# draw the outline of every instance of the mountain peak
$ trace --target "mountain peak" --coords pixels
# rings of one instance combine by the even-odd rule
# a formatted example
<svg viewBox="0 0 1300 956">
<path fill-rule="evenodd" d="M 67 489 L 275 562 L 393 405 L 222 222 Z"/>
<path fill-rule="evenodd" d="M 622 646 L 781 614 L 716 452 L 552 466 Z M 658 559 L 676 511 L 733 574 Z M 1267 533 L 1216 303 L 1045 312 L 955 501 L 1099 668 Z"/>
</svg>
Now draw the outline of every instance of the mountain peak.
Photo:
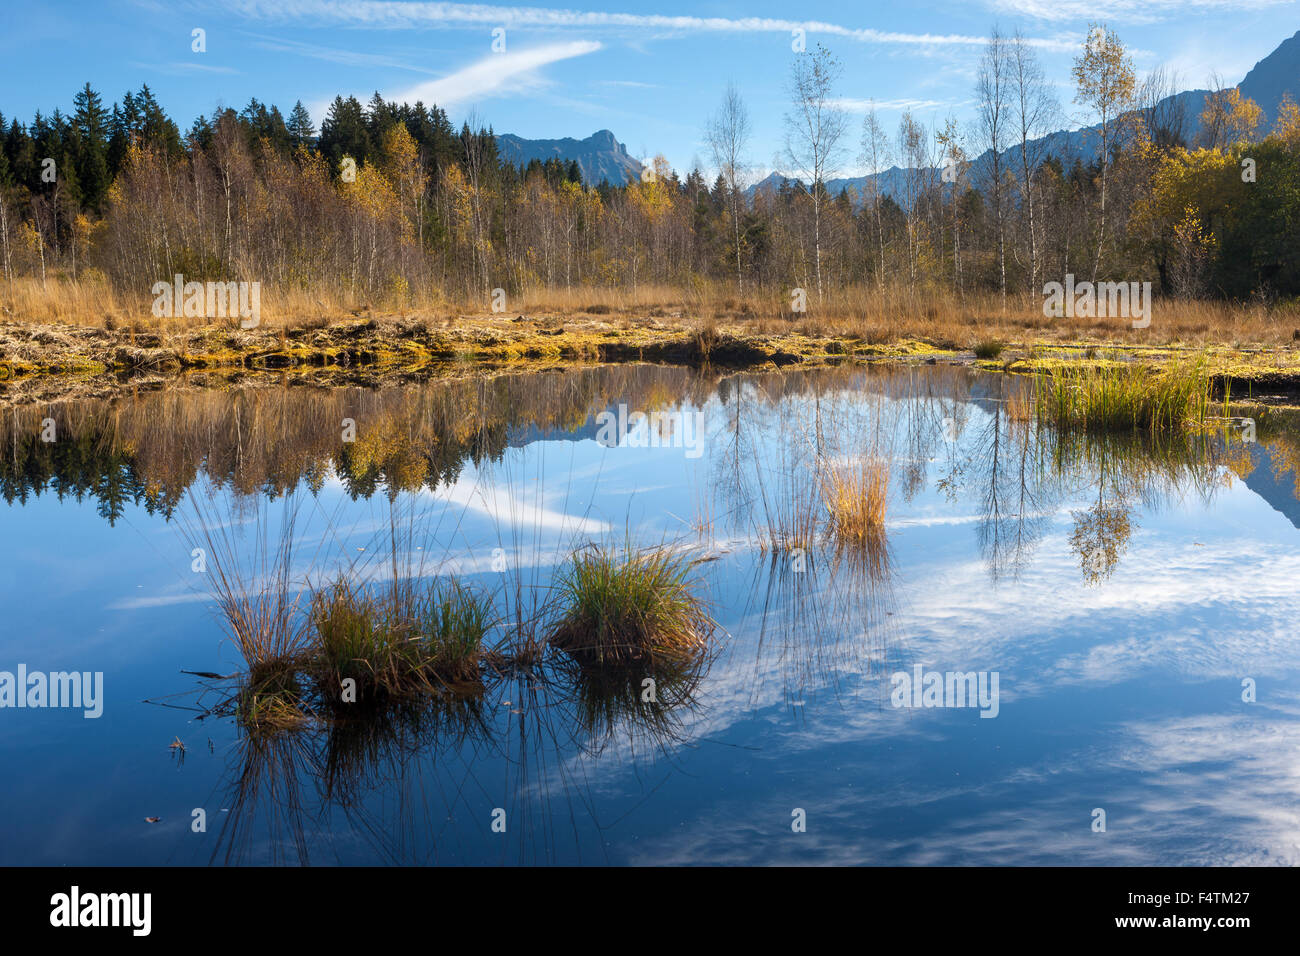
<svg viewBox="0 0 1300 956">
<path fill-rule="evenodd" d="M 601 129 L 592 134 L 585 142 L 588 142 L 597 148 L 608 149 L 614 151 L 626 153 L 626 149 L 622 144 L 618 142 L 613 132 L 607 129 Z"/>
<path fill-rule="evenodd" d="M 1263 109 L 1263 131 L 1267 131 L 1271 126 L 1285 93 L 1289 91 L 1296 97 L 1297 77 L 1300 77 L 1300 31 L 1298 31 L 1261 60 L 1246 75 L 1239 87 L 1242 94 L 1254 100 Z"/>
<path fill-rule="evenodd" d="M 549 159 L 574 160 L 578 163 L 585 184 L 594 185 L 604 182 L 619 185 L 640 177 L 642 165 L 630 157 L 624 145 L 619 143 L 613 131 L 602 129 L 581 140 L 571 138 L 530 140 L 511 134 L 502 134 L 497 137 L 498 148 L 501 155 L 518 166 L 525 166 L 534 159 L 544 162 Z"/>
</svg>

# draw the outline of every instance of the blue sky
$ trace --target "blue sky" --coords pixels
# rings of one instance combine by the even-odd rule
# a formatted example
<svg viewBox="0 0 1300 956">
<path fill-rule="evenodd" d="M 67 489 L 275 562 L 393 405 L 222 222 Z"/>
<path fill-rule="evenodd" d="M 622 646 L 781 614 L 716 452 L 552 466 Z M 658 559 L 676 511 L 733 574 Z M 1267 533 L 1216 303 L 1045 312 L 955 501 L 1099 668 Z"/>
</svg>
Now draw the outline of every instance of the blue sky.
<svg viewBox="0 0 1300 956">
<path fill-rule="evenodd" d="M 848 109 L 860 115 L 872 100 L 890 131 L 906 107 L 931 126 L 951 112 L 963 121 L 971 118 L 973 84 L 983 41 L 993 25 L 1031 37 L 1068 115 L 1080 119 L 1069 82 L 1070 60 L 1091 19 L 1104 19 L 1133 50 L 1139 72 L 1163 63 L 1180 72 L 1184 87 L 1202 87 L 1211 69 L 1233 84 L 1300 26 L 1300 0 L 919 0 L 911 3 L 779 2 L 627 2 L 591 0 L 572 6 L 321 0 L 179 2 L 51 0 L 10 5 L 0 48 L 0 112 L 28 121 L 35 110 L 69 109 L 75 91 L 88 80 L 110 102 L 146 82 L 183 128 L 218 105 L 241 107 L 253 96 L 287 110 L 301 98 L 318 126 L 326 103 L 337 93 L 438 102 L 457 123 L 473 112 L 497 130 L 532 138 L 581 137 L 608 127 L 638 159 L 662 153 L 679 169 L 709 162 L 701 131 L 729 80 L 738 84 L 754 125 L 749 157 L 757 176 L 779 165 L 793 27 L 804 26 L 808 41 L 827 45 L 845 64 L 840 93 Z M 854 117 L 842 174 L 855 174 L 859 118 Z M 193 29 L 206 30 L 206 53 L 191 51 Z M 493 29 L 504 28 L 505 52 L 493 52 Z"/>
</svg>

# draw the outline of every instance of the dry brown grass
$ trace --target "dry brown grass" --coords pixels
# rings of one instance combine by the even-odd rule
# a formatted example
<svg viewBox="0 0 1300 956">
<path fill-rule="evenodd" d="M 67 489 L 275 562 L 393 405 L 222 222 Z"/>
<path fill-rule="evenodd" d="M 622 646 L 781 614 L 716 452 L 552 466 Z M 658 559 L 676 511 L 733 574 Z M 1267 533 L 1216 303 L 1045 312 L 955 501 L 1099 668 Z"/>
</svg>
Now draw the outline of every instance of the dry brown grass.
<svg viewBox="0 0 1300 956">
<path fill-rule="evenodd" d="M 829 463 L 822 473 L 821 492 L 828 514 L 827 533 L 841 547 L 865 550 L 877 548 L 884 540 L 890 473 L 889 461 L 875 458 L 863 458 L 849 463 Z"/>
<path fill-rule="evenodd" d="M 135 327 L 152 331 L 181 331 L 217 324 L 223 320 L 192 317 L 155 317 L 152 313 L 153 296 L 145 293 L 127 293 L 116 289 L 96 270 L 90 270 L 75 280 L 66 276 L 51 277 L 43 284 L 39 278 L 17 278 L 10 282 L 0 282 L 0 319 L 39 324 L 61 324 L 109 328 Z M 267 326 L 292 328 L 309 326 L 325 318 L 341 318 L 379 314 L 405 316 L 415 314 L 409 302 L 393 297 L 370 299 L 351 297 L 330 290 L 278 289 L 264 285 L 261 290 L 261 320 Z M 446 318 L 454 304 L 440 297 L 421 301 L 419 314 Z"/>
<path fill-rule="evenodd" d="M 611 289 L 534 290 L 511 298 L 509 314 L 570 316 L 597 314 L 617 319 L 688 326 L 705 332 L 732 326 L 776 334 L 794 331 L 809 335 L 853 337 L 874 345 L 916 338 L 954 349 L 974 349 L 980 342 L 1121 342 L 1131 344 L 1163 344 L 1258 346 L 1291 345 L 1300 324 L 1300 303 L 1275 305 L 1156 299 L 1150 328 L 1135 331 L 1127 318 L 1046 318 L 1042 313 L 1042 296 L 1009 296 L 1005 304 L 997 293 L 958 295 L 950 290 L 852 286 L 832 290 L 821 303 L 810 297 L 807 313 L 791 313 L 789 290 L 758 290 L 739 295 L 728 285 L 708 284 L 690 290 L 663 286 L 641 286 L 637 290 Z M 481 314 L 468 302 L 460 308 L 464 315 Z"/>
<path fill-rule="evenodd" d="M 324 290 L 262 288 L 262 319 L 268 326 L 296 328 L 354 316 L 389 315 L 422 320 L 444 328 L 468 321 L 507 322 L 522 314 L 533 320 L 599 317 L 615 325 L 660 325 L 700 330 L 703 336 L 726 326 L 773 334 L 793 332 L 854 338 L 873 344 L 920 338 L 953 349 L 973 349 L 978 343 L 994 340 L 1010 345 L 1037 342 L 1117 342 L 1156 345 L 1291 346 L 1300 332 L 1300 302 L 1275 305 L 1156 299 L 1150 328 L 1135 331 L 1124 318 L 1045 318 L 1040 296 L 1012 295 L 1004 303 L 996 293 L 959 295 L 948 289 L 851 286 L 834 289 L 820 302 L 810 296 L 807 313 L 791 313 L 789 289 L 747 290 L 742 296 L 726 283 L 700 283 L 688 288 L 653 285 L 634 289 L 576 286 L 566 289 L 535 288 L 507 296 L 506 312 L 494 315 L 486 298 L 429 295 L 365 299 Z M 116 291 L 93 269 L 74 281 L 68 277 L 20 278 L 0 285 L 0 318 L 20 322 L 180 331 L 214 323 L 206 319 L 153 318 L 150 295 Z"/>
<path fill-rule="evenodd" d="M 51 278 L 43 284 L 39 278 L 17 278 L 8 282 L 0 282 L 0 316 L 7 320 L 40 323 L 106 326 L 111 328 L 131 316 L 137 317 L 150 316 L 147 302 L 141 313 L 135 311 L 135 305 L 116 292 L 102 274 L 93 271 L 78 280 Z"/>
</svg>

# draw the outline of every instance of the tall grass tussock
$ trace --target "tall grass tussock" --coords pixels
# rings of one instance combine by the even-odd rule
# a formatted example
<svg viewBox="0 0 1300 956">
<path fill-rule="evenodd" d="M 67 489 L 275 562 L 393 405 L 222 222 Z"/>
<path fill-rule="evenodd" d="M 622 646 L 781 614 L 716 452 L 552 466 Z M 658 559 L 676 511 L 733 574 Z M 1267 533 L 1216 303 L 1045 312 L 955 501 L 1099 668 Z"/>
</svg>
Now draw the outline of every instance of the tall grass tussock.
<svg viewBox="0 0 1300 956">
<path fill-rule="evenodd" d="M 705 650 L 715 625 L 698 596 L 687 559 L 663 549 L 635 551 L 629 546 L 623 555 L 610 548 L 592 547 L 574 556 L 555 584 L 558 621 L 550 641 L 582 664 L 616 666 L 651 666 L 686 662 Z"/>
<path fill-rule="evenodd" d="M 1159 431 L 1177 431 L 1203 422 L 1209 405 L 1210 383 L 1205 363 L 1197 362 L 1158 370 L 1138 365 L 1065 367 L 1039 377 L 1036 400 L 1039 418 L 1063 430 L 1079 429 L 1099 432 L 1140 430 Z"/>
<path fill-rule="evenodd" d="M 890 473 L 889 461 L 873 458 L 864 458 L 850 463 L 828 463 L 821 476 L 821 494 L 828 514 L 827 534 L 839 546 L 863 550 L 877 547 L 884 541 Z"/>
<path fill-rule="evenodd" d="M 229 521 L 217 521 L 206 510 L 199 495 L 193 498 L 198 528 L 186 527 L 190 539 L 202 545 L 191 554 L 202 554 L 211 592 L 228 636 L 244 660 L 246 669 L 237 692 L 237 711 L 248 726 L 279 728 L 298 724 L 306 719 L 307 703 L 299 672 L 308 655 L 311 642 L 301 611 L 303 591 L 294 585 L 292 573 L 297 508 L 286 506 L 277 529 L 271 529 L 265 513 L 260 511 L 254 525 L 254 546 L 251 558 L 243 558 Z M 269 540 L 274 533 L 276 541 L 274 547 Z"/>
<path fill-rule="evenodd" d="M 360 700 L 376 696 L 392 698 L 475 681 L 484 639 L 493 622 L 490 598 L 452 579 L 434 582 L 426 587 L 413 580 L 396 581 L 389 589 L 375 590 L 340 576 L 333 584 L 313 594 L 310 614 L 315 670 L 324 698 L 337 704 L 344 679 L 354 680 Z"/>
<path fill-rule="evenodd" d="M 715 625 L 704 607 L 687 557 L 665 549 L 615 551 L 593 547 L 581 550 L 540 590 L 538 604 L 517 622 L 498 615 L 500 594 L 446 575 L 424 573 L 426 565 L 410 566 L 419 552 L 393 519 L 387 544 L 362 561 L 350 560 L 321 580 L 313 580 L 309 565 L 294 570 L 296 500 L 286 500 L 277 530 L 262 508 L 253 523 L 260 533 L 235 547 L 247 522 L 233 512 L 222 521 L 196 496 L 193 503 L 200 531 L 190 536 L 209 551 L 209 580 L 222 623 L 244 659 L 245 669 L 221 707 L 250 732 L 273 734 L 306 726 L 361 720 L 376 721 L 426 705 L 481 697 L 492 681 L 557 664 L 591 713 L 590 727 L 609 726 L 615 714 L 641 714 L 639 704 L 625 713 L 618 701 L 599 702 L 651 674 L 663 681 L 666 703 L 688 699 Z M 505 635 L 495 646 L 487 639 L 494 629 Z"/>
</svg>

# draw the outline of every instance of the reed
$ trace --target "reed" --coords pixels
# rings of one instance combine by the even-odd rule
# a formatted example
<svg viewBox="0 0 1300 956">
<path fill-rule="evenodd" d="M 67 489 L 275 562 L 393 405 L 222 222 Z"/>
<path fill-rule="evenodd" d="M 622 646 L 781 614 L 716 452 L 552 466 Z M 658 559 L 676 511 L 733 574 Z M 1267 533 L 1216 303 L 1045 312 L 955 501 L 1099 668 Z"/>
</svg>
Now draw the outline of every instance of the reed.
<svg viewBox="0 0 1300 956">
<path fill-rule="evenodd" d="M 314 645 L 311 665 L 324 699 L 336 704 L 341 702 L 343 680 L 355 680 L 358 700 L 398 698 L 476 680 L 483 642 L 492 623 L 491 599 L 453 579 L 423 587 L 415 580 L 397 581 L 389 590 L 377 591 L 341 575 L 333 584 L 313 594 L 310 615 Z"/>
<path fill-rule="evenodd" d="M 815 545 L 821 523 L 817 508 L 818 501 L 814 489 L 807 487 L 791 489 L 787 498 L 769 508 L 765 497 L 760 501 L 765 507 L 766 521 L 757 528 L 758 544 L 762 554 L 788 553 L 800 549 L 807 551 Z"/>
<path fill-rule="evenodd" d="M 185 521 L 185 532 L 192 542 L 199 543 L 211 591 L 225 629 L 243 658 L 253 686 L 260 684 L 263 674 L 271 681 L 281 681 L 284 670 L 302 660 L 309 644 L 300 612 L 301 589 L 294 586 L 292 570 L 297 512 L 296 502 L 285 502 L 278 527 L 273 530 L 266 510 L 260 510 L 253 525 L 253 546 L 248 557 L 233 530 L 238 526 L 234 520 L 219 521 L 208 511 L 203 494 L 191 496 L 197 525 Z"/>
<path fill-rule="evenodd" d="M 871 456 L 848 463 L 830 463 L 822 470 L 821 495 L 828 514 L 827 533 L 838 545 L 859 549 L 874 549 L 884 541 L 890 474 L 889 462 Z"/>
<path fill-rule="evenodd" d="M 688 560 L 665 549 L 634 551 L 629 547 L 624 554 L 596 546 L 575 555 L 554 586 L 558 621 L 550 641 L 582 664 L 616 667 L 681 662 L 703 652 L 716 625 L 698 595 Z"/>
<path fill-rule="evenodd" d="M 251 732 L 272 733 L 296 729 L 310 723 L 313 713 L 307 689 L 303 685 L 297 665 L 291 661 L 266 662 L 246 675 L 235 695 L 235 713 L 245 729 Z"/>
<path fill-rule="evenodd" d="M 1060 429 L 1105 432 L 1142 430 L 1157 431 L 1176 431 L 1204 422 L 1209 405 L 1210 381 L 1204 360 L 1158 370 L 1142 365 L 1122 365 L 1065 367 L 1039 377 L 1036 402 L 1039 417 Z"/>
</svg>

